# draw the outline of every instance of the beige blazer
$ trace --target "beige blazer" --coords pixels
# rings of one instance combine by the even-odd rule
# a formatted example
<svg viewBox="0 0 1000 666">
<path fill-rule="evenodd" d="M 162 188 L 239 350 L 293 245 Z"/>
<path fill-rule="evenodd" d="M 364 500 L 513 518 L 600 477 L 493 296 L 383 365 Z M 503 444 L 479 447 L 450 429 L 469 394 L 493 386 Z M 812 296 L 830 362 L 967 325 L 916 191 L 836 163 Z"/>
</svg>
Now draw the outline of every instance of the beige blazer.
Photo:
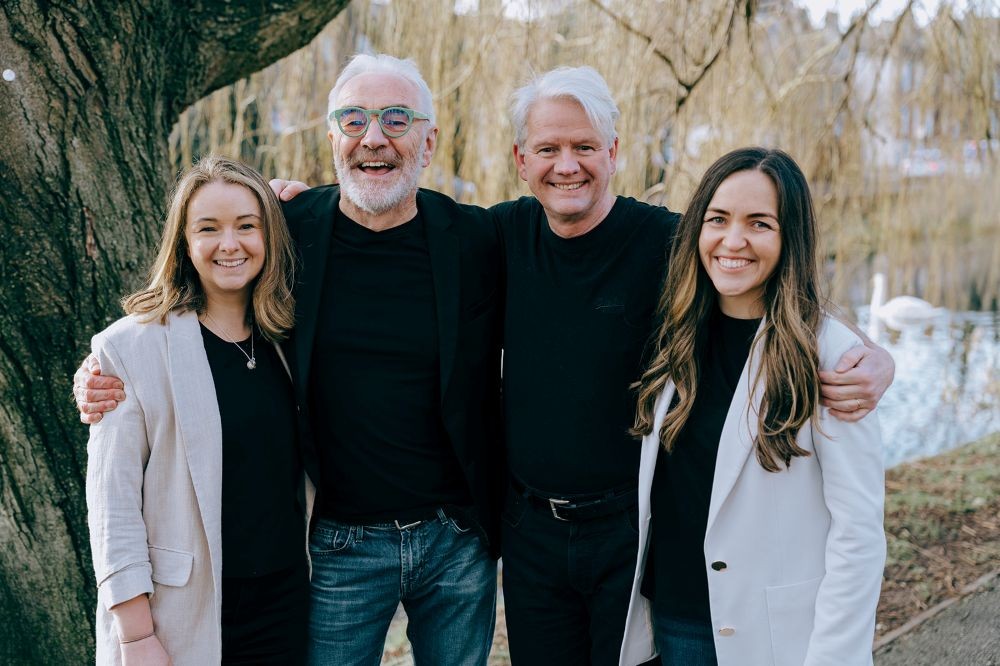
<svg viewBox="0 0 1000 666">
<path fill-rule="evenodd" d="M 138 322 L 135 317 L 125 317 L 92 338 L 92 348 L 105 375 L 118 376 L 126 385 L 127 399 L 90 429 L 86 494 L 92 551 L 98 589 L 97 630 L 97 664 L 114 666 L 121 663 L 117 632 L 110 607 L 144 593 L 149 594 L 155 630 L 175 666 L 214 664 L 221 660 L 221 536 L 222 430 L 215 388 L 195 313 L 171 313 L 165 325 Z"/>
<path fill-rule="evenodd" d="M 752 447 L 763 388 L 759 384 L 751 396 L 750 385 L 760 363 L 760 345 L 754 346 L 736 389 L 720 439 L 704 545 L 715 647 L 720 666 L 813 665 L 849 666 L 871 664 L 875 614 L 885 557 L 885 542 L 882 525 L 884 489 L 881 439 L 877 417 L 874 413 L 856 423 L 846 423 L 829 416 L 825 407 L 819 414 L 820 433 L 809 424 L 801 429 L 796 442 L 813 455 L 793 458 L 789 468 L 777 473 L 766 472 L 758 463 Z M 670 383 L 658 399 L 652 434 L 643 438 L 639 480 L 639 548 L 620 664 L 632 666 L 655 656 L 649 601 L 639 593 L 650 538 L 650 493 L 659 446 L 658 433 L 675 388 Z M 861 342 L 845 325 L 826 317 L 819 332 L 820 368 L 831 369 L 846 350 Z"/>
</svg>

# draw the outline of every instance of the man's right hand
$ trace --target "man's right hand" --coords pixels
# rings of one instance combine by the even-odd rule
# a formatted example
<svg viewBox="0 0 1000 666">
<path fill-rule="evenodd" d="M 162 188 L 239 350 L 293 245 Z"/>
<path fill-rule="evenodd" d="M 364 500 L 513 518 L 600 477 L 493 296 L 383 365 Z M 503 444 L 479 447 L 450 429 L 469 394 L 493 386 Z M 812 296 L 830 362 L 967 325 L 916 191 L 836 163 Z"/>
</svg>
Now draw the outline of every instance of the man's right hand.
<svg viewBox="0 0 1000 666">
<path fill-rule="evenodd" d="M 299 194 L 311 188 L 304 183 L 299 181 L 277 179 L 273 179 L 268 182 L 272 190 L 281 201 L 289 201 Z"/>
<path fill-rule="evenodd" d="M 92 353 L 83 362 L 74 375 L 74 383 L 73 394 L 80 413 L 80 420 L 86 424 L 93 424 L 99 422 L 103 417 L 103 413 L 114 410 L 119 403 L 125 400 L 124 384 L 119 378 L 101 375 L 101 369 L 97 358 Z"/>
</svg>

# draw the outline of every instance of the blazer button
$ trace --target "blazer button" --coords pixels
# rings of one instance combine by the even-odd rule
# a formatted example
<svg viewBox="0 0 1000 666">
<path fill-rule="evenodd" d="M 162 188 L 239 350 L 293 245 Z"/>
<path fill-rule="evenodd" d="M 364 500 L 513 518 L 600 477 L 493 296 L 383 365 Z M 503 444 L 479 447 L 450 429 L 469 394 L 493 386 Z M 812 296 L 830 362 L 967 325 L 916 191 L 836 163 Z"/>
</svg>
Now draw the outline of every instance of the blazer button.
<svg viewBox="0 0 1000 666">
<path fill-rule="evenodd" d="M 724 627 L 719 630 L 719 636 L 731 636 L 735 634 L 735 629 L 730 627 Z"/>
<path fill-rule="evenodd" d="M 716 571 L 724 571 L 728 568 L 726 562 L 720 561 L 716 561 L 711 564 L 711 568 Z"/>
</svg>

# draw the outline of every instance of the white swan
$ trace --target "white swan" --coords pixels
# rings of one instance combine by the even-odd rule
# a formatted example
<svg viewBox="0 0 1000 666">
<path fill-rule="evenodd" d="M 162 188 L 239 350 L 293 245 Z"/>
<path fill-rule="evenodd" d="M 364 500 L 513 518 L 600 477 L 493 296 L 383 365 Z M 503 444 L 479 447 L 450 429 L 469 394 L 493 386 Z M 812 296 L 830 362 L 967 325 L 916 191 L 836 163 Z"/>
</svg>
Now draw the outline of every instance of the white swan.
<svg viewBox="0 0 1000 666">
<path fill-rule="evenodd" d="M 886 278 L 883 273 L 876 273 L 873 278 L 873 290 L 870 308 L 870 320 L 869 325 L 870 337 L 873 330 L 877 336 L 879 319 L 893 329 L 900 329 L 908 325 L 917 325 L 929 322 L 937 318 L 946 312 L 945 308 L 936 307 L 925 300 L 916 297 L 904 295 L 895 297 L 884 303 Z"/>
</svg>

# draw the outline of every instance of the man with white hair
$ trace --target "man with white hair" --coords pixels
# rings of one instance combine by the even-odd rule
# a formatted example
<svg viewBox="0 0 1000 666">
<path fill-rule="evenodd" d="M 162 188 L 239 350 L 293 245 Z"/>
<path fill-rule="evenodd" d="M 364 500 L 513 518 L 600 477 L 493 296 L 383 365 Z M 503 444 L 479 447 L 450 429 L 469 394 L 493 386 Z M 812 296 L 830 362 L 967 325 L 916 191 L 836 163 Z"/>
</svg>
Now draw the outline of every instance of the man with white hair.
<svg viewBox="0 0 1000 666">
<path fill-rule="evenodd" d="M 317 486 L 309 548 L 312 568 L 309 640 L 309 664 L 379 664 L 389 623 L 401 602 L 408 616 L 407 632 L 417 665 L 485 665 L 493 639 L 500 504 L 503 488 L 500 395 L 501 260 L 498 233 L 484 209 L 459 205 L 446 196 L 418 188 L 418 179 L 434 153 L 438 133 L 429 89 L 412 62 L 385 55 L 357 55 L 341 73 L 329 96 L 329 138 L 340 185 L 313 188 L 285 206 L 284 211 L 302 258 L 296 286 L 296 326 L 289 343 L 297 401 L 308 436 L 301 437 L 306 468 Z M 87 377 L 86 385 L 107 389 L 113 378 Z M 84 411 L 105 410 L 109 405 L 87 404 Z M 93 402 L 111 397 L 106 394 L 90 394 Z"/>
<path fill-rule="evenodd" d="M 604 79 L 591 67 L 558 68 L 537 77 L 514 93 L 512 119 L 516 135 L 513 153 L 518 173 L 534 195 L 494 207 L 505 241 L 507 273 L 503 390 L 510 487 L 503 516 L 502 548 L 505 602 L 511 658 L 514 664 L 616 664 L 623 634 L 637 547 L 637 483 L 639 448 L 628 432 L 634 418 L 635 401 L 628 388 L 641 374 L 643 351 L 653 327 L 654 312 L 678 215 L 665 209 L 613 194 L 611 187 L 619 147 L 614 125 L 619 113 Z"/>
<path fill-rule="evenodd" d="M 341 73 L 329 96 L 329 133 L 339 185 L 316 188 L 296 198 L 284 210 L 304 258 L 297 293 L 299 310 L 292 342 L 299 402 L 308 411 L 320 479 L 311 542 L 312 576 L 310 664 L 379 663 L 387 627 L 400 601 L 406 610 L 414 656 L 419 664 L 485 664 L 491 644 L 495 612 L 496 565 L 487 548 L 497 548 L 496 506 L 502 463 L 499 441 L 499 299 L 500 257 L 496 232 L 481 209 L 459 205 L 442 194 L 418 189 L 418 179 L 434 153 L 437 134 L 430 90 L 412 62 L 385 55 L 357 55 Z"/>
</svg>

